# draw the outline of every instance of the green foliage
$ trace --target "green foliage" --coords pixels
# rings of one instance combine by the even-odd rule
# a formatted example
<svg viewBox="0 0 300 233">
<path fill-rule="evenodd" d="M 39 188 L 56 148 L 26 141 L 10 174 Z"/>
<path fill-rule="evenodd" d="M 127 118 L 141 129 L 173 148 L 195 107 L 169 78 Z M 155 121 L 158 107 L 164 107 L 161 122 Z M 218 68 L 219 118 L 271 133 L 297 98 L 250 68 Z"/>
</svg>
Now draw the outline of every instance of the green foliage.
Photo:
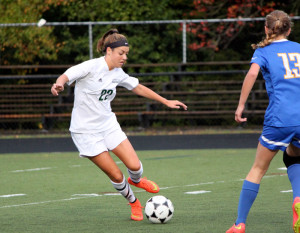
<svg viewBox="0 0 300 233">
<path fill-rule="evenodd" d="M 59 44 L 55 44 L 55 38 L 51 34 L 52 28 L 41 28 L 33 27 L 22 29 L 24 28 L 17 28 L 6 28 L 0 32 L 0 40 L 3 41 L 1 51 L 1 59 L 3 64 L 18 64 L 37 63 L 39 59 L 57 60 L 56 52 L 59 48 Z M 5 38 L 11 38 L 8 40 Z M 9 35 L 16 35 L 12 36 Z"/>
<path fill-rule="evenodd" d="M 183 10 L 189 7 L 190 1 L 183 1 L 157 0 L 153 1 L 149 0 L 145 1 L 131 0 L 108 0 L 99 2 L 95 0 L 83 1 L 85 0 L 79 0 L 64 6 L 54 6 L 44 13 L 43 17 L 49 21 L 73 21 L 77 22 L 88 21 L 130 21 L 153 20 L 164 20 L 181 19 Z M 170 24 L 140 25 L 99 25 L 93 26 L 93 37 L 94 57 L 98 56 L 96 49 L 97 40 L 110 28 L 117 28 L 123 34 L 128 37 L 131 48 L 129 56 L 129 63 L 156 63 L 172 61 L 173 62 L 180 62 L 182 56 L 181 33 L 179 30 L 179 25 Z M 88 28 L 76 26 L 53 31 L 55 35 L 65 47 L 58 53 L 58 61 L 71 64 L 79 62 L 89 58 L 88 39 Z M 180 48 L 180 53 L 177 49 Z"/>
<path fill-rule="evenodd" d="M 259 41 L 264 34 L 264 22 L 241 22 L 202 23 L 192 23 L 187 25 L 187 30 L 190 35 L 189 49 L 192 51 L 193 56 L 197 59 L 203 55 L 210 60 L 218 60 L 217 54 L 224 54 L 220 57 L 226 58 L 223 60 L 246 60 L 250 57 L 244 57 L 244 51 L 250 52 L 250 44 Z M 250 1 L 242 0 L 212 0 L 202 1 L 193 1 L 193 10 L 186 12 L 185 15 L 191 18 L 198 19 L 204 18 L 205 19 L 243 18 L 264 17 L 274 10 L 278 9 L 286 11 L 288 14 L 293 15 L 298 12 L 300 8 L 299 3 L 293 1 L 255 0 Z M 233 57 L 228 55 L 236 50 L 239 54 Z"/>
<path fill-rule="evenodd" d="M 0 7 L 0 23 L 36 23 L 40 18 L 44 18 L 49 22 L 126 21 L 159 20 L 193 19 L 249 17 L 265 16 L 271 10 L 277 7 L 287 11 L 290 15 L 296 15 L 300 7 L 297 1 L 257 1 L 219 0 L 196 1 L 186 0 L 147 0 L 143 1 L 135 0 L 75 0 L 66 1 L 62 0 L 20 0 L 16 1 L 2 0 Z M 53 27 L 47 26 L 41 27 L 31 26 L 29 27 L 2 27 L 0 33 L 0 38 L 2 42 L 0 46 L 0 64 L 74 64 L 89 59 L 89 34 L 87 26 L 59 26 Z M 250 44 L 259 41 L 263 35 L 263 22 L 254 23 L 188 24 L 187 43 L 188 41 L 187 61 L 234 60 L 248 60 L 251 55 Z M 137 24 L 133 25 L 93 25 L 93 48 L 94 57 L 101 55 L 96 53 L 96 42 L 109 29 L 115 27 L 128 38 L 131 47 L 129 55 L 129 63 L 177 63 L 182 61 L 182 37 L 181 24 Z M 162 71 L 163 68 L 152 68 L 133 69 L 129 70 L 135 72 Z M 173 68 L 167 68 L 173 72 Z"/>
<path fill-rule="evenodd" d="M 2 27 L 0 33 L 0 41 L 2 41 L 0 49 L 1 55 L 1 59 L 0 64 L 36 64 L 43 59 L 50 61 L 57 60 L 57 53 L 63 45 L 56 42 L 56 37 L 52 34 L 53 28 L 49 27 L 42 27 L 32 26 L 30 27 Z M 0 9 L 0 22 L 5 23 L 27 23 L 38 22 L 41 18 L 43 12 L 47 11 L 50 6 L 62 4 L 65 1 L 59 0 L 48 1 L 36 0 L 28 0 L 10 1 L 6 0 L 1 2 Z"/>
</svg>

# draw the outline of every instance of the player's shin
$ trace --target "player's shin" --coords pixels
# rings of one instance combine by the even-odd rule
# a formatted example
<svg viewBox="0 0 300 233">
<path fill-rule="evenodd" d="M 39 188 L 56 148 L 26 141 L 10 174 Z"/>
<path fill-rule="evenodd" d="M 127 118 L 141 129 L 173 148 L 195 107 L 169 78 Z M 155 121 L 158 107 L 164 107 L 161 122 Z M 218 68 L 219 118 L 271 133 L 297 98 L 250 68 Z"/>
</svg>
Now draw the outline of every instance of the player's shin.
<svg viewBox="0 0 300 233">
<path fill-rule="evenodd" d="M 112 181 L 111 182 L 115 189 L 121 194 L 131 203 L 133 203 L 136 199 L 134 194 L 129 184 L 123 175 L 123 181 L 120 183 L 116 183 Z"/>
</svg>

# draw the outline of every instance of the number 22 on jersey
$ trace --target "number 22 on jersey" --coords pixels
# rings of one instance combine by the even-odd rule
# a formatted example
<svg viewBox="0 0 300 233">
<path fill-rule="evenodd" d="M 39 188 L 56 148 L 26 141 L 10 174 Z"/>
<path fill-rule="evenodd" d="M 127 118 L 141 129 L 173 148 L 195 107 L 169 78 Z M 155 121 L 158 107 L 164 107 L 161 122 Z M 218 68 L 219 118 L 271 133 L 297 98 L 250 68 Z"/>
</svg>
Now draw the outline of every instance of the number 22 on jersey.
<svg viewBox="0 0 300 233">
<path fill-rule="evenodd" d="M 298 78 L 300 78 L 300 71 L 299 73 L 300 67 L 300 54 L 298 53 L 278 53 L 278 56 L 282 58 L 283 64 L 286 70 L 286 74 L 284 76 L 285 79 Z M 294 66 L 298 68 L 296 69 L 290 69 L 289 63 L 289 59 L 291 61 L 295 61 Z"/>
<path fill-rule="evenodd" d="M 110 90 L 103 89 L 101 92 L 101 94 L 99 98 L 99 101 L 103 101 L 106 100 L 109 96 L 113 94 L 113 90 L 109 89 Z"/>
</svg>

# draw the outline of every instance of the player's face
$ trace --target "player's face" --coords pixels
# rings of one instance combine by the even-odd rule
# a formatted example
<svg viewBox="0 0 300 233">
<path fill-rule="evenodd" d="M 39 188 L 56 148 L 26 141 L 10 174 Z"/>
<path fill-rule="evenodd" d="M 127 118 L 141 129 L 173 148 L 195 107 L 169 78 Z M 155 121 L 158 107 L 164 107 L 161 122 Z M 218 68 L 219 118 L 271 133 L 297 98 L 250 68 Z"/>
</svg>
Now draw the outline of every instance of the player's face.
<svg viewBox="0 0 300 233">
<path fill-rule="evenodd" d="M 107 59 L 106 60 L 110 69 L 116 68 L 120 68 L 126 63 L 128 52 L 129 54 L 129 47 L 125 46 L 121 46 L 123 47 L 119 47 L 112 49 L 108 48 L 106 56 Z"/>
</svg>

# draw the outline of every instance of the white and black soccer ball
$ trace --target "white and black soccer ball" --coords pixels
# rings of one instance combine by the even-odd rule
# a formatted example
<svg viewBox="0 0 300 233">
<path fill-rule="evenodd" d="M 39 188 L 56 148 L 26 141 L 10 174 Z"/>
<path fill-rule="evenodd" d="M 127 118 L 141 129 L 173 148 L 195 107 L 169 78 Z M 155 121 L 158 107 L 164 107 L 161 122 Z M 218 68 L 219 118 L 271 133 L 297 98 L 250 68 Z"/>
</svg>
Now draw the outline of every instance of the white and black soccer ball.
<svg viewBox="0 0 300 233">
<path fill-rule="evenodd" d="M 165 223 L 169 221 L 172 217 L 174 212 L 174 207 L 171 201 L 167 198 L 161 195 L 151 197 L 146 203 L 145 208 L 145 214 L 148 220 L 152 222 L 153 223 Z"/>
</svg>

